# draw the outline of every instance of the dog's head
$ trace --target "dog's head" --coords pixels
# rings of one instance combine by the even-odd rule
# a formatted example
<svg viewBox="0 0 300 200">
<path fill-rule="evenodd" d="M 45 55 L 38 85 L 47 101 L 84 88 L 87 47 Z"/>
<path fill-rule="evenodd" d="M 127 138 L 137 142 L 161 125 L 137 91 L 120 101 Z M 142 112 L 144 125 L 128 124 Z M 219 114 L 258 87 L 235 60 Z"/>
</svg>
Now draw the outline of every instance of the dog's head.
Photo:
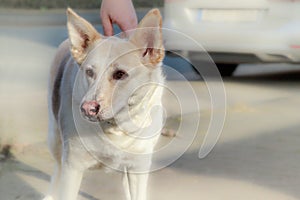
<svg viewBox="0 0 300 200">
<path fill-rule="evenodd" d="M 84 90 L 84 96 L 81 102 L 81 111 L 83 116 L 91 121 L 112 119 L 122 109 L 130 104 L 129 98 L 134 95 L 134 91 L 144 84 L 155 80 L 153 74 L 160 70 L 161 63 L 164 57 L 164 53 L 161 28 L 162 24 L 162 18 L 158 9 L 154 9 L 148 12 L 148 13 L 139 24 L 136 30 L 131 31 L 130 37 L 123 39 L 116 37 L 106 37 L 97 32 L 93 26 L 70 9 L 67 10 L 68 20 L 67 24 L 69 33 L 69 38 L 71 46 L 70 49 L 73 57 L 80 67 L 79 77 L 83 85 Z"/>
</svg>

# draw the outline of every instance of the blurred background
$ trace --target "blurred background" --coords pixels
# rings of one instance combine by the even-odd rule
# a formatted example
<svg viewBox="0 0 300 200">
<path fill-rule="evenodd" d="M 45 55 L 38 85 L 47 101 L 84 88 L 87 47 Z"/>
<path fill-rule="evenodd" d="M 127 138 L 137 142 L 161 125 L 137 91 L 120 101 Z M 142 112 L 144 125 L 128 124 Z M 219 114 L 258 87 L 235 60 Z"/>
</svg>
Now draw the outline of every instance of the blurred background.
<svg viewBox="0 0 300 200">
<path fill-rule="evenodd" d="M 88 1 L 80 0 L 55 0 L 51 1 L 41 0 L 1 0 L 1 6 L 7 8 L 12 8 L 39 9 L 52 9 L 65 8 L 68 6 L 73 8 L 84 9 L 91 9 L 100 8 L 101 2 L 101 0 L 92 0 Z M 164 3 L 164 1 L 156 0 L 151 1 L 143 0 L 134 0 L 133 3 L 136 8 L 146 7 L 162 7 Z"/>
<path fill-rule="evenodd" d="M 149 190 L 150 200 L 181 199 L 229 199 L 263 199 L 293 200 L 300 199 L 300 133 L 299 116 L 300 88 L 300 1 L 256 0 L 252 1 L 178 0 L 155 1 L 133 0 L 139 20 L 153 7 L 159 7 L 164 17 L 164 27 L 183 33 L 184 37 L 190 37 L 195 41 L 178 39 L 175 35 L 165 33 L 164 39 L 167 51 L 164 70 L 169 84 L 185 91 L 184 81 L 189 83 L 194 90 L 200 104 L 200 126 L 194 141 L 182 157 L 166 168 L 151 174 Z M 102 33 L 99 9 L 101 0 L 74 0 L 70 1 L 54 0 L 0 0 L 0 162 L 0 199 L 7 200 L 38 200 L 47 192 L 53 161 L 47 149 L 47 90 L 48 72 L 58 45 L 67 38 L 65 8 L 69 6 L 94 25 Z M 226 95 L 226 110 L 218 110 L 215 112 L 226 113 L 225 123 L 219 140 L 213 151 L 203 160 L 198 159 L 198 152 L 208 128 L 212 114 L 211 97 L 201 72 L 210 72 L 211 68 L 219 69 L 222 76 L 222 81 L 217 81 L 218 73 L 209 73 L 208 79 L 209 83 L 224 84 Z M 120 182 L 120 174 L 106 174 L 102 172 L 93 171 L 87 173 L 83 181 L 79 199 L 91 200 L 100 199 L 122 199 L 123 192 Z M 178 113 L 171 112 L 166 127 L 172 129 L 180 124 Z M 190 121 L 199 116 L 193 104 L 183 116 Z M 170 110 L 175 111 L 172 99 L 166 95 L 165 100 Z M 185 138 L 175 137 L 166 140 L 182 140 Z M 168 70 L 167 65 L 179 73 Z M 182 100 L 189 103 L 189 96 Z M 120 32 L 119 28 L 115 25 L 115 31 Z M 194 45 L 196 40 L 201 46 Z"/>
</svg>

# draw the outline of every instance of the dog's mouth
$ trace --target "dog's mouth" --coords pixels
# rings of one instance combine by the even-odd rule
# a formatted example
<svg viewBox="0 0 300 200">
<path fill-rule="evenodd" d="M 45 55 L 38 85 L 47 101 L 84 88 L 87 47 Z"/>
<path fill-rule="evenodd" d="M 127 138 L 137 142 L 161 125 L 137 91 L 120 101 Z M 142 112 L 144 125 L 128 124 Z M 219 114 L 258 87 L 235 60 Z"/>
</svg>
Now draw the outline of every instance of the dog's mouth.
<svg viewBox="0 0 300 200">
<path fill-rule="evenodd" d="M 98 113 L 95 115 L 90 115 L 86 113 L 81 111 L 81 114 L 82 118 L 90 122 L 99 122 L 107 120 L 99 113 Z"/>
<path fill-rule="evenodd" d="M 87 116 L 83 114 L 83 118 L 89 122 L 92 123 L 97 123 L 101 125 L 101 126 L 103 125 L 107 126 L 108 124 L 108 126 L 115 125 L 115 122 L 114 118 L 103 118 L 103 117 L 99 115 L 95 117 L 93 117 Z"/>
<path fill-rule="evenodd" d="M 106 121 L 109 122 L 113 120 L 113 117 L 109 117 L 105 115 L 102 111 L 100 111 L 97 113 L 96 114 L 92 114 L 92 115 L 86 112 L 81 109 L 81 114 L 84 119 L 90 122 L 97 123 L 97 122 L 101 123 Z"/>
<path fill-rule="evenodd" d="M 94 117 L 95 116 L 91 116 L 85 115 L 83 112 L 82 114 L 82 118 L 86 120 L 86 121 L 93 122 L 97 122 L 102 120 L 100 118 L 96 116 Z"/>
</svg>

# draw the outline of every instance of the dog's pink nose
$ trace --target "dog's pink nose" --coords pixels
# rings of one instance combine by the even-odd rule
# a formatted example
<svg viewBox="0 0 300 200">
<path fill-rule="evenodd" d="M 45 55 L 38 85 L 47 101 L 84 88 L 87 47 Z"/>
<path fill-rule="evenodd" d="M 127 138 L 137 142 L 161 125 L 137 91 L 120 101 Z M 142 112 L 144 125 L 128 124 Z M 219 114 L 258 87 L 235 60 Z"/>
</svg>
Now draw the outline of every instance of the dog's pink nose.
<svg viewBox="0 0 300 200">
<path fill-rule="evenodd" d="M 84 102 L 81 106 L 81 110 L 86 116 L 90 117 L 94 117 L 98 114 L 100 107 L 100 105 L 96 102 L 98 101 L 88 101 Z"/>
</svg>

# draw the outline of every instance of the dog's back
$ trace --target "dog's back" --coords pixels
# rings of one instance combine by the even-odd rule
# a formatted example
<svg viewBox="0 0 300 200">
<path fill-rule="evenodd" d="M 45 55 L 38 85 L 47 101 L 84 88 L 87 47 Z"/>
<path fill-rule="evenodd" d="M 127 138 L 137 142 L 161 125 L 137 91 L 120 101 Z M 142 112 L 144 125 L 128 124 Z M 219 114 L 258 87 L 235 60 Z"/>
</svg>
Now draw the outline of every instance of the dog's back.
<svg viewBox="0 0 300 200">
<path fill-rule="evenodd" d="M 66 64 L 71 58 L 69 47 L 70 47 L 69 40 L 64 40 L 66 41 L 62 42 L 58 49 L 53 62 L 50 70 L 50 74 L 48 86 L 48 104 L 49 126 L 49 131 L 48 138 L 48 143 L 50 150 L 54 157 L 56 161 L 60 162 L 61 156 L 61 137 L 58 126 L 58 115 L 60 104 L 60 93 L 61 83 L 64 71 L 67 66 Z"/>
</svg>

